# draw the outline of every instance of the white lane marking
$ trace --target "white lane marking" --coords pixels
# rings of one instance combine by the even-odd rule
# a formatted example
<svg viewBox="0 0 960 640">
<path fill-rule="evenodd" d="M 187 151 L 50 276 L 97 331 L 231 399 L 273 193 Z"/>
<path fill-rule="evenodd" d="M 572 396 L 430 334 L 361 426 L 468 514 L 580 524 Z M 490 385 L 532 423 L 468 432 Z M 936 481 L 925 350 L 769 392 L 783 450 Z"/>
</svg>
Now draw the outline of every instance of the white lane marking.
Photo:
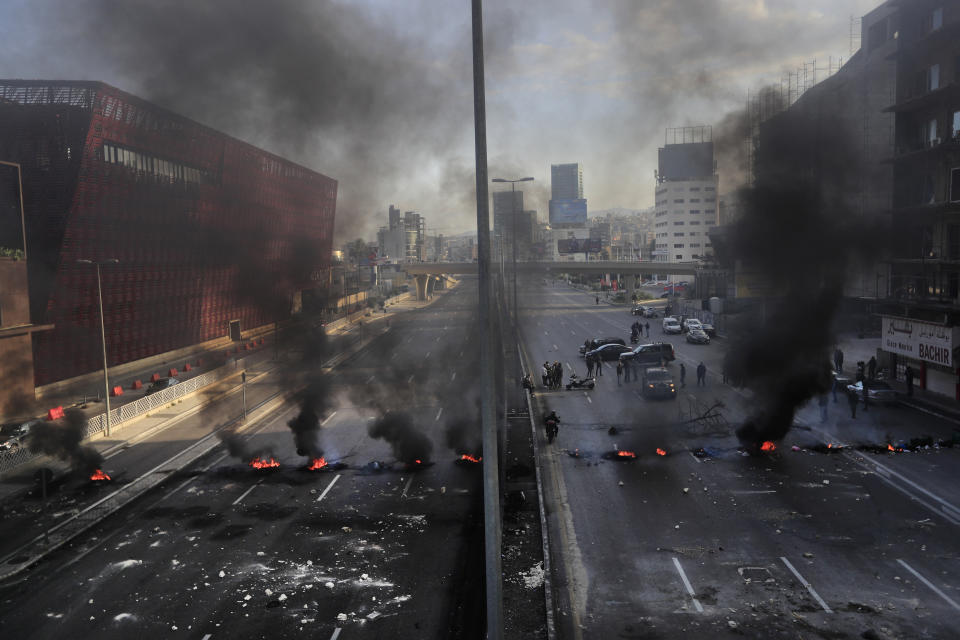
<svg viewBox="0 0 960 640">
<path fill-rule="evenodd" d="M 408 384 L 412 383 L 412 382 L 414 378 L 414 374 L 411 374 L 408 379 Z"/>
<path fill-rule="evenodd" d="M 428 358 L 429 358 L 431 352 L 429 351 L 427 351 L 425 355 L 425 359 Z"/>
<path fill-rule="evenodd" d="M 338 413 L 335 409 L 330 415 L 321 422 L 321 426 L 325 426 L 329 420 L 330 420 Z"/>
<path fill-rule="evenodd" d="M 773 494 L 778 492 L 775 490 L 735 490 L 730 493 L 741 495 L 750 495 Z"/>
<path fill-rule="evenodd" d="M 456 371 L 455 373 L 454 371 L 450 378 L 451 382 L 455 380 L 456 375 Z"/>
<path fill-rule="evenodd" d="M 435 418 L 435 421 L 439 421 L 440 418 L 443 411 L 443 407 L 441 407 L 438 412 Z"/>
<path fill-rule="evenodd" d="M 366 384 L 369 384 L 374 380 L 375 376 L 373 375 L 372 375 L 367 379 Z"/>
<path fill-rule="evenodd" d="M 341 628 L 337 627 L 330 638 L 330 640 L 337 640 L 341 632 Z"/>
<path fill-rule="evenodd" d="M 924 584 L 938 595 L 955 609 L 960 611 L 960 605 L 910 566 L 903 559 L 897 559 L 898 562 Z"/>
<path fill-rule="evenodd" d="M 112 533 L 103 538 L 98 539 L 87 549 L 78 555 L 73 557 L 65 564 L 59 566 L 57 569 L 61 571 L 75 564 L 85 557 L 105 544 L 110 540 L 123 531 L 123 529 L 117 529 Z"/>
<path fill-rule="evenodd" d="M 688 451 L 689 455 L 694 458 L 695 461 L 699 463 L 703 463 L 703 460 L 702 460 L 691 452 Z"/>
<path fill-rule="evenodd" d="M 463 351 L 462 349 L 459 353 L 459 356 L 462 357 L 463 355 Z"/>
<path fill-rule="evenodd" d="M 672 560 L 681 578 L 686 590 L 691 597 L 697 611 L 701 614 L 704 610 L 702 605 L 696 597 L 693 588 L 677 558 L 673 556 Z"/>
<path fill-rule="evenodd" d="M 235 506 L 239 503 L 257 487 L 263 480 L 262 477 L 257 483 L 252 486 L 234 501 L 231 506 Z"/>
<path fill-rule="evenodd" d="M 558 350 L 558 346 L 555 344 L 551 345 L 553 346 L 553 350 Z"/>
<path fill-rule="evenodd" d="M 571 329 L 571 335 L 576 335 L 575 331 Z"/>
<path fill-rule="evenodd" d="M 411 476 L 408 480 L 402 492 L 401 496 L 406 499 L 409 490 L 414 478 Z"/>
<path fill-rule="evenodd" d="M 808 581 L 799 573 L 786 557 L 780 557 L 781 560 L 820 605 L 826 613 L 833 613 L 827 604 L 823 600 Z"/>
<path fill-rule="evenodd" d="M 585 396 L 588 402 L 588 403 L 592 404 L 592 401 L 589 395 L 585 392 L 584 391 L 584 396 Z"/>
<path fill-rule="evenodd" d="M 212 636 L 212 634 L 205 634 L 202 639 L 203 640 L 209 640 Z"/>
<path fill-rule="evenodd" d="M 395 352 L 391 354 L 390 358 L 391 360 L 395 358 L 397 354 L 396 352 Z"/>
<path fill-rule="evenodd" d="M 174 494 L 190 483 L 196 480 L 198 476 L 189 478 L 173 489 L 158 500 L 156 504 L 158 504 Z M 226 453 L 220 456 L 201 470 L 201 474 L 207 471 L 214 466 L 227 457 Z"/>
<path fill-rule="evenodd" d="M 331 489 L 335 483 L 336 483 L 340 476 L 340 474 L 337 474 L 324 490 L 318 498 L 316 502 L 322 501 L 323 499 Z"/>
</svg>

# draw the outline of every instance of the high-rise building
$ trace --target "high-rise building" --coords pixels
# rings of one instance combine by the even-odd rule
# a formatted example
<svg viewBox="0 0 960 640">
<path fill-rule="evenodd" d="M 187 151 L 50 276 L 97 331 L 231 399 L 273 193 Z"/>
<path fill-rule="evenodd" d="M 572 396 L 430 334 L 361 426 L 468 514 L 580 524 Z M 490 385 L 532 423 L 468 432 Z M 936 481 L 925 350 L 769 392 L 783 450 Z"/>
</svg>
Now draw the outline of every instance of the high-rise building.
<svg viewBox="0 0 960 640">
<path fill-rule="evenodd" d="M 119 260 L 102 268 L 103 312 L 108 363 L 113 366 L 282 321 L 323 281 L 331 260 L 337 181 L 102 83 L 86 81 L 0 80 L 0 160 L 17 163 L 22 167 L 31 322 L 55 327 L 33 337 L 34 378 L 38 386 L 95 371 L 103 367 L 96 268 L 80 261 Z"/>
<path fill-rule="evenodd" d="M 388 230 L 396 230 L 401 228 L 402 219 L 400 209 L 391 204 L 389 205 L 388 218 Z"/>
<path fill-rule="evenodd" d="M 551 166 L 551 199 L 549 205 L 549 220 L 552 228 L 577 228 L 587 226 L 587 203 L 584 197 L 582 170 L 580 163 L 565 163 Z"/>
<path fill-rule="evenodd" d="M 493 192 L 493 238 L 501 237 L 503 242 L 508 245 L 512 242 L 514 231 L 514 217 L 517 216 L 516 224 L 519 224 L 519 217 L 523 211 L 523 192 L 519 190 L 508 190 Z"/>
<path fill-rule="evenodd" d="M 582 171 L 581 163 L 551 164 L 551 198 L 555 200 L 563 200 L 584 199 Z"/>
<path fill-rule="evenodd" d="M 665 147 L 658 149 L 658 167 L 654 221 L 656 244 L 653 259 L 657 262 L 689 262 L 713 253 L 708 234 L 717 223 L 717 195 L 718 179 L 714 167 L 712 133 L 711 127 L 686 127 L 681 129 L 667 129 Z"/>
</svg>

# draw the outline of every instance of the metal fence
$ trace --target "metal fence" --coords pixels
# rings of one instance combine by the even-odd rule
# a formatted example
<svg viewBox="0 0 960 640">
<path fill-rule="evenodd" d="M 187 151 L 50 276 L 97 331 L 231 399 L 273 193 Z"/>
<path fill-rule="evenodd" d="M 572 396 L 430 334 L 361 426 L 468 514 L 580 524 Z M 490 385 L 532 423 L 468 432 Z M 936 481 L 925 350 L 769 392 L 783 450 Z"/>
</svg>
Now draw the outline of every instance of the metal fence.
<svg viewBox="0 0 960 640">
<path fill-rule="evenodd" d="M 124 422 L 171 403 L 188 394 L 235 374 L 238 370 L 234 365 L 226 365 L 214 370 L 179 383 L 173 386 L 117 408 L 111 411 L 111 425 L 115 430 Z M 0 473 L 29 461 L 42 454 L 34 454 L 26 446 L 7 452 L 0 456 Z M 84 440 L 105 431 L 106 414 L 102 413 L 89 419 L 84 430 Z"/>
</svg>

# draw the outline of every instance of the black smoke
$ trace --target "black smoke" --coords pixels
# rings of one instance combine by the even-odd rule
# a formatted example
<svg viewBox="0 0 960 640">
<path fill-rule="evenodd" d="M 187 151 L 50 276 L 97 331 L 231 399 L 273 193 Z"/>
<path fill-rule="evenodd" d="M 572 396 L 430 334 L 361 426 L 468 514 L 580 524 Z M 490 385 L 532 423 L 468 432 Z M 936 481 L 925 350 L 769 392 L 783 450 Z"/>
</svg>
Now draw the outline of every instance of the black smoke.
<svg viewBox="0 0 960 640">
<path fill-rule="evenodd" d="M 233 428 L 224 428 L 217 432 L 217 437 L 226 447 L 230 456 L 244 461 L 252 460 L 255 456 L 254 452 L 250 450 L 242 436 Z"/>
<path fill-rule="evenodd" d="M 476 455 L 482 451 L 482 428 L 479 408 L 471 414 L 463 416 L 458 416 L 447 420 L 444 431 L 446 446 L 458 454 Z"/>
<path fill-rule="evenodd" d="M 82 444 L 86 428 L 87 419 L 81 411 L 76 409 L 66 409 L 64 419 L 57 421 L 42 421 L 33 425 L 27 437 L 27 445 L 32 453 L 52 456 L 69 463 L 73 470 L 84 475 L 89 475 L 101 467 L 104 458 L 93 447 Z"/>
<path fill-rule="evenodd" d="M 718 256 L 731 267 L 735 266 L 739 277 L 752 291 L 754 305 L 739 315 L 724 363 L 729 378 L 755 391 L 755 410 L 737 434 L 747 446 L 782 438 L 791 427 L 795 411 L 813 397 L 827 391 L 831 382 L 829 370 L 830 354 L 836 339 L 834 327 L 849 272 L 883 255 L 888 242 L 886 229 L 876 212 L 857 211 L 850 200 L 858 179 L 856 145 L 845 134 L 843 123 L 821 111 L 791 110 L 771 120 L 761 132 L 756 185 L 738 192 L 739 217 L 716 244 Z"/>
<path fill-rule="evenodd" d="M 399 461 L 409 464 L 429 462 L 433 447 L 432 441 L 416 427 L 410 415 L 400 411 L 388 411 L 378 419 L 371 423 L 368 429 L 368 433 L 371 438 L 384 440 L 390 445 L 395 458 Z"/>
</svg>

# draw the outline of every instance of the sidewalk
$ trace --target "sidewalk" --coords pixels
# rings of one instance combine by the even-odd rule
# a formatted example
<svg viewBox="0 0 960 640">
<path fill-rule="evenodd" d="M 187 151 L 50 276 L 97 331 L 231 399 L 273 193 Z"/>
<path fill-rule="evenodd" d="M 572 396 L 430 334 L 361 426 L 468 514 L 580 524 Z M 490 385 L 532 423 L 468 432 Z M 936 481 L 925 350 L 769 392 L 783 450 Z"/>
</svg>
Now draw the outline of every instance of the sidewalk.
<svg viewBox="0 0 960 640">
<path fill-rule="evenodd" d="M 906 381 L 887 378 L 885 381 L 900 394 L 900 404 L 911 408 L 955 423 L 960 425 L 960 403 L 950 397 L 932 393 L 918 387 L 915 381 L 912 397 L 907 397 Z M 846 333 L 839 336 L 839 346 L 844 354 L 844 371 L 854 377 L 858 361 L 868 362 L 871 356 L 875 356 L 882 340 L 878 337 L 858 338 L 856 333 Z"/>
</svg>

